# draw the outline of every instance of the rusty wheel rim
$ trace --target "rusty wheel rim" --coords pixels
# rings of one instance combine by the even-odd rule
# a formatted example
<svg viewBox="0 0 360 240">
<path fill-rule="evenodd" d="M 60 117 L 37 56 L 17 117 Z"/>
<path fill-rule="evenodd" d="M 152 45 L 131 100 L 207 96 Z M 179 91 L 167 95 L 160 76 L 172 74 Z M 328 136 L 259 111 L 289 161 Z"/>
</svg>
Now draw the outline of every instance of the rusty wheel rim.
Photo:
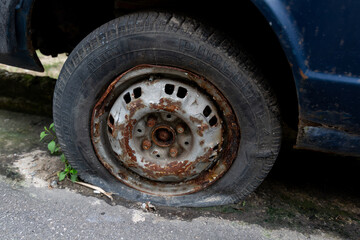
<svg viewBox="0 0 360 240">
<path fill-rule="evenodd" d="M 133 188 L 149 194 L 164 196 L 184 195 L 198 191 L 207 187 L 220 178 L 230 167 L 236 156 L 240 138 L 240 131 L 235 115 L 226 99 L 215 86 L 205 79 L 190 72 L 180 69 L 171 67 L 147 65 L 142 65 L 131 69 L 117 77 L 110 85 L 94 107 L 91 121 L 92 127 L 91 138 L 96 153 L 100 161 L 110 173 L 123 183 Z"/>
</svg>

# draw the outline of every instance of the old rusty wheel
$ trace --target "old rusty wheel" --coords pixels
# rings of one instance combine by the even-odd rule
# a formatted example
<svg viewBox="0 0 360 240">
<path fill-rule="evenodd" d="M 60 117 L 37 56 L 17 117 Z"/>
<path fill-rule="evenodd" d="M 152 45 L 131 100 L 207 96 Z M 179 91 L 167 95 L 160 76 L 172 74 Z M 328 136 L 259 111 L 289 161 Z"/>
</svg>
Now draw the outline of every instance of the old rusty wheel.
<svg viewBox="0 0 360 240">
<path fill-rule="evenodd" d="M 263 76 L 252 63 L 248 56 L 220 34 L 199 21 L 175 14 L 159 12 L 144 12 L 126 15 L 103 25 L 90 34 L 76 47 L 67 60 L 57 82 L 54 97 L 54 121 L 60 145 L 70 163 L 78 172 L 81 179 L 131 201 L 149 201 L 154 204 L 172 206 L 212 206 L 237 202 L 256 188 L 270 170 L 280 149 L 281 133 L 279 111 L 274 94 Z"/>
<path fill-rule="evenodd" d="M 237 124 L 230 125 L 230 128 L 222 125 L 226 122 L 237 122 L 234 113 L 224 96 L 207 80 L 188 71 L 171 67 L 148 65 L 140 65 L 129 70 L 115 79 L 95 106 L 92 117 L 92 141 L 96 152 L 103 165 L 119 180 L 129 186 L 147 193 L 161 195 L 182 195 L 201 190 L 211 184 L 222 176 L 230 166 L 236 155 L 239 138 L 239 128 Z"/>
</svg>

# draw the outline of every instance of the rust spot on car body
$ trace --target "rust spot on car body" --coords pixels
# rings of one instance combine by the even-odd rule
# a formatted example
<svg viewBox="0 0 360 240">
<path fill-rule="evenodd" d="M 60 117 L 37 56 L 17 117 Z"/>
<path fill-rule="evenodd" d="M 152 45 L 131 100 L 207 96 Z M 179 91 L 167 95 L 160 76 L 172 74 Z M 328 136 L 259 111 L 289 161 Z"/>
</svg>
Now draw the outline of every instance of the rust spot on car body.
<svg viewBox="0 0 360 240">
<path fill-rule="evenodd" d="M 308 79 L 308 76 L 304 75 L 306 74 L 301 70 L 303 69 L 299 69 L 300 76 L 303 77 L 301 78 L 305 80 Z"/>
</svg>

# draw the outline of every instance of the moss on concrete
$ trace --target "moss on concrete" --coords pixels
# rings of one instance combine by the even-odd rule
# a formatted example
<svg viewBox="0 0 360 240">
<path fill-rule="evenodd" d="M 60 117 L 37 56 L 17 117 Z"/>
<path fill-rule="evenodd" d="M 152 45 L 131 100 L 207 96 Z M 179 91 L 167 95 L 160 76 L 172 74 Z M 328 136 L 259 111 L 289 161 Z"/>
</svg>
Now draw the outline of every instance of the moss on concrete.
<svg viewBox="0 0 360 240">
<path fill-rule="evenodd" d="M 52 116 L 52 100 L 56 79 L 48 77 L 44 77 L 36 76 L 31 75 L 22 73 L 14 73 L 3 70 L 0 70 L 0 108 L 15 111 L 30 113 L 46 116 Z"/>
</svg>

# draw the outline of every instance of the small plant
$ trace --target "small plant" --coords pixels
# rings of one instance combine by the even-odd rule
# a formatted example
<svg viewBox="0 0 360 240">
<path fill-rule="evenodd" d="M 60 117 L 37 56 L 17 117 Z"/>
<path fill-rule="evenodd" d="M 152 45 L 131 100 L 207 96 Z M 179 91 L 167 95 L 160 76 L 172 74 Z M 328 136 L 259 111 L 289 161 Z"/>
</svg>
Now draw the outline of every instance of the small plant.
<svg viewBox="0 0 360 240">
<path fill-rule="evenodd" d="M 40 141 L 42 141 L 46 138 L 50 138 L 51 139 L 47 146 L 49 151 L 53 155 L 60 155 L 60 159 L 65 165 L 65 166 L 64 170 L 58 173 L 59 182 L 60 181 L 62 181 L 68 176 L 72 182 L 74 182 L 78 181 L 77 170 L 73 169 L 65 157 L 65 156 L 61 151 L 61 149 L 59 145 L 56 140 L 57 140 L 57 138 L 55 132 L 54 123 L 51 123 L 49 127 L 48 128 L 45 126 L 43 131 L 40 134 Z"/>
</svg>

